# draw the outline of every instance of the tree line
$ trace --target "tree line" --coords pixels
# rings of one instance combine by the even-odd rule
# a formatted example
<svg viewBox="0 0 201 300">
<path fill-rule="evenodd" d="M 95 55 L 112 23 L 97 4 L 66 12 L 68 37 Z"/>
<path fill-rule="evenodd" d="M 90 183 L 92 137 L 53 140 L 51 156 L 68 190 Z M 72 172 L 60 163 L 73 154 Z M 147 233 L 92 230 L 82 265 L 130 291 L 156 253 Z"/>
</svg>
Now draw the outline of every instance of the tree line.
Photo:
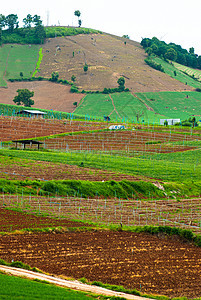
<svg viewBox="0 0 201 300">
<path fill-rule="evenodd" d="M 187 50 L 182 48 L 181 46 L 174 43 L 170 43 L 168 44 L 163 41 L 161 41 L 155 37 L 151 38 L 153 39 L 147 38 L 143 38 L 141 42 L 141 44 L 145 50 L 150 57 L 153 53 L 154 54 L 162 58 L 162 59 L 174 61 L 178 63 L 192 68 L 196 68 L 201 69 L 201 57 L 194 53 L 194 49 L 195 48 L 191 47 L 188 52 Z"/>
<path fill-rule="evenodd" d="M 44 40 L 46 36 L 45 30 L 41 20 L 40 16 L 36 15 L 32 16 L 33 15 L 29 14 L 24 18 L 23 19 L 23 24 L 24 22 L 23 28 L 19 28 L 19 22 L 17 14 L 10 14 L 6 16 L 2 14 L 0 14 L 0 44 L 5 43 L 9 43 L 7 42 L 13 43 L 17 42 L 22 43 L 40 44 L 44 43 Z"/>
</svg>

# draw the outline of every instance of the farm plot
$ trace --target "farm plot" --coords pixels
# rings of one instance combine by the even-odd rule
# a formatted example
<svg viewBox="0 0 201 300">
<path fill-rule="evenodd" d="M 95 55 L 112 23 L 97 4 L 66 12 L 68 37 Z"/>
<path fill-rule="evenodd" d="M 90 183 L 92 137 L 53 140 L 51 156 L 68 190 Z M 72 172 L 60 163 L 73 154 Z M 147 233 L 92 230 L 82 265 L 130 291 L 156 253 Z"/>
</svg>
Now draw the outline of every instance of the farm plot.
<svg viewBox="0 0 201 300">
<path fill-rule="evenodd" d="M 34 138 L 44 136 L 46 136 L 68 132 L 72 133 L 76 131 L 87 131 L 97 129 L 102 129 L 106 127 L 106 124 L 97 122 L 72 121 L 70 120 L 60 120 L 26 118 L 16 117 L 0 117 L 0 141 L 8 141 L 22 139 Z"/>
<path fill-rule="evenodd" d="M 71 232 L 60 234 L 34 234 L 12 235 L 0 236 L 0 257 L 9 262 L 18 260 L 28 264 L 32 267 L 37 267 L 48 273 L 53 274 L 68 276 L 78 279 L 84 277 L 92 281 L 99 281 L 106 283 L 121 285 L 128 288 L 140 290 L 144 293 L 161 294 L 171 297 L 186 296 L 192 298 L 200 296 L 201 284 L 201 251 L 198 247 L 185 243 L 174 237 L 171 238 L 165 237 L 160 238 L 154 235 L 125 232 L 97 231 L 84 232 Z"/>
<path fill-rule="evenodd" d="M 5 61 L 4 62 L 1 66 L 0 71 L 0 80 L 1 86 L 5 86 L 7 85 L 5 81 L 4 82 L 5 79 L 14 78 L 20 78 L 20 72 L 23 71 L 24 78 L 30 78 L 35 68 L 36 63 L 38 57 L 39 45 L 20 45 L 6 44 L 8 45 L 3 45 L 3 47 L 1 47 L 0 52 L 1 61 Z"/>
<path fill-rule="evenodd" d="M 201 101 L 201 93 L 193 91 L 187 91 L 185 92 L 169 92 L 147 93 L 137 93 L 138 98 L 142 100 L 147 105 L 152 108 L 155 112 L 170 118 L 174 118 L 184 120 L 190 117 L 195 116 L 198 121 L 201 115 L 201 111 L 200 107 Z"/>
<path fill-rule="evenodd" d="M 70 228 L 71 227 L 80 227 L 86 225 L 80 222 L 75 222 L 64 219 L 53 218 L 40 216 L 33 215 L 22 212 L 14 211 L 1 208 L 0 209 L 0 232 L 9 232 L 11 231 L 24 229 L 31 228 L 40 228 L 55 227 L 62 226 Z"/>
<path fill-rule="evenodd" d="M 201 221 L 200 217 L 201 211 L 201 207 L 200 198 L 184 199 L 180 199 L 178 202 L 176 199 L 150 200 L 137 199 L 137 197 L 133 197 L 133 199 L 123 200 L 119 198 L 109 199 L 102 199 L 98 197 L 91 199 L 71 197 L 44 197 L 34 196 L 12 195 L 0 194 L 0 205 L 3 207 L 7 206 L 21 209 L 32 212 L 45 213 L 58 217 L 64 217 L 70 219 L 75 219 L 91 221 L 106 224 L 123 224 L 123 226 L 159 225 L 184 228 L 189 229 L 196 233 L 201 233 Z"/>
<path fill-rule="evenodd" d="M 12 180 L 59 180 L 79 180 L 100 181 L 113 180 L 120 181 L 124 179 L 132 181 L 138 180 L 142 177 L 123 174 L 116 172 L 107 171 L 98 169 L 87 168 L 70 165 L 62 163 L 58 163 L 38 161 L 32 161 L 24 159 L 8 158 L 10 157 L 0 156 L 0 178 Z"/>
<path fill-rule="evenodd" d="M 137 130 L 131 131 L 125 130 L 127 131 L 113 131 L 97 132 L 82 134 L 71 136 L 65 136 L 49 139 L 44 139 L 45 147 L 48 149 L 68 150 L 87 151 L 99 151 L 112 153 L 113 152 L 122 152 L 129 153 L 140 152 L 147 153 L 145 152 L 158 153 L 165 153 L 183 151 L 190 150 L 196 148 L 193 146 L 188 146 L 185 142 L 196 140 L 201 140 L 201 137 L 195 135 L 193 136 L 180 134 L 176 134 L 169 132 L 163 133 L 165 132 L 147 131 Z M 175 142 L 182 141 L 185 143 L 179 145 Z"/>
</svg>

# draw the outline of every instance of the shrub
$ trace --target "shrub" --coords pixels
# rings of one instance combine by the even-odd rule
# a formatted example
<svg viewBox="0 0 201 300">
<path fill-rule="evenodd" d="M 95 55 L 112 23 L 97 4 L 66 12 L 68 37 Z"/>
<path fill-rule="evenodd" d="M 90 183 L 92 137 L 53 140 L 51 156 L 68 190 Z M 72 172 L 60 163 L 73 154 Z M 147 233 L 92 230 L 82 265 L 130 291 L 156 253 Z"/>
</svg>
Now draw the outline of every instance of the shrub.
<svg viewBox="0 0 201 300">
<path fill-rule="evenodd" d="M 72 85 L 70 91 L 72 93 L 77 93 L 78 92 L 78 88 L 74 85 Z"/>
<path fill-rule="evenodd" d="M 164 72 L 165 72 L 164 69 L 161 64 L 158 64 L 152 61 L 152 60 L 148 58 L 144 60 L 146 61 L 145 62 L 151 67 L 159 71 Z"/>
</svg>

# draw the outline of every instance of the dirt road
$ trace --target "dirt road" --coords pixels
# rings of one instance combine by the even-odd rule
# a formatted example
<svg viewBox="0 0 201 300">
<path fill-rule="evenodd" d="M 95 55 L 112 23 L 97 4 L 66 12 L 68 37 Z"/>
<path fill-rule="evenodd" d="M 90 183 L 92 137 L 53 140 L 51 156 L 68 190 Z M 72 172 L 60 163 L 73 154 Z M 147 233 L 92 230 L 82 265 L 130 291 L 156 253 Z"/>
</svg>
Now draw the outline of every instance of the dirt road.
<svg viewBox="0 0 201 300">
<path fill-rule="evenodd" d="M 25 277 L 30 279 L 34 279 L 45 280 L 53 284 L 55 284 L 64 287 L 81 291 L 88 292 L 110 296 L 124 297 L 125 299 L 142 300 L 152 300 L 147 298 L 146 298 L 127 294 L 119 292 L 117 292 L 105 289 L 100 287 L 84 284 L 78 281 L 70 281 L 66 280 L 56 277 L 48 276 L 50 275 L 41 274 L 30 271 L 17 268 L 9 267 L 0 265 L 0 270 L 7 273 L 11 274 L 15 276 Z"/>
</svg>

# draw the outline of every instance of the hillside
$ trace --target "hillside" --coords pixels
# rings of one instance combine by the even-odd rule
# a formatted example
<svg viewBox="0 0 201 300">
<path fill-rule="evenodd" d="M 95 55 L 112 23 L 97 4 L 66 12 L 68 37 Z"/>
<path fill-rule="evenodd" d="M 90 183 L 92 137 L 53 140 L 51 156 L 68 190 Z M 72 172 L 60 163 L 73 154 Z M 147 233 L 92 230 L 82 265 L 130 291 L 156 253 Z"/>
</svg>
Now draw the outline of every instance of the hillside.
<svg viewBox="0 0 201 300">
<path fill-rule="evenodd" d="M 77 85 L 80 91 L 84 90 L 89 91 L 101 91 L 105 88 L 116 88 L 118 78 L 122 76 L 125 78 L 125 86 L 130 89 L 132 96 L 121 94 L 118 101 L 111 103 L 109 98 L 101 102 L 101 96 L 95 94 L 89 106 L 85 100 L 75 112 L 83 115 L 88 114 L 99 117 L 103 117 L 103 114 L 111 115 L 113 121 L 120 120 L 124 118 L 134 121 L 138 120 L 137 116 L 143 114 L 143 119 L 147 122 L 157 122 L 161 118 L 170 118 L 173 116 L 172 112 L 164 111 L 137 96 L 138 93 L 182 92 L 193 91 L 196 87 L 200 87 L 200 83 L 191 78 L 166 62 L 155 58 L 156 63 L 162 63 L 165 73 L 156 70 L 147 65 L 144 60 L 148 56 L 140 44 L 131 40 L 104 33 L 91 33 L 89 34 L 81 34 L 70 36 L 47 38 L 45 44 L 35 47 L 24 45 L 3 45 L 0 52 L 0 60 L 4 62 L 1 69 L 0 84 L 5 87 L 5 79 L 14 78 L 20 78 L 20 72 L 23 72 L 23 78 L 29 78 L 33 73 L 37 65 L 38 70 L 34 77 L 41 77 L 50 78 L 53 72 L 59 72 L 59 79 L 71 81 L 71 75 L 76 76 L 75 84 Z M 6 104 L 13 104 L 13 99 L 16 94 L 17 89 L 26 88 L 34 91 L 34 107 L 41 109 L 51 109 L 60 111 L 71 112 L 75 110 L 74 102 L 79 102 L 86 94 L 76 94 L 70 92 L 70 86 L 45 81 L 23 82 L 16 82 L 12 83 L 7 81 L 7 88 L 0 88 L 0 102 Z M 39 49 L 42 49 L 42 60 L 39 66 L 37 63 L 37 52 L 40 60 Z M 187 117 L 193 114 L 194 107 L 186 114 L 181 114 Z M 84 72 L 83 67 L 85 63 L 89 66 L 88 71 Z M 178 110 L 177 118 L 180 118 L 180 111 Z M 177 70 L 177 76 L 173 75 L 175 70 Z M 26 52 L 34 54 L 26 56 Z M 104 107 L 100 110 L 96 105 Z M 197 111 L 196 115 L 200 115 L 201 113 Z M 196 103 L 196 108 L 200 106 Z"/>
<path fill-rule="evenodd" d="M 192 89 L 165 74 L 155 70 L 148 66 L 144 61 L 146 57 L 144 50 L 139 43 L 129 40 L 107 34 L 91 34 L 89 35 L 80 35 L 68 37 L 59 37 L 47 40 L 43 47 L 43 59 L 40 68 L 40 72 L 36 76 L 50 77 L 53 71 L 58 71 L 60 78 L 70 80 L 72 75 L 76 75 L 76 85 L 82 90 L 102 90 L 105 88 L 113 88 L 117 87 L 117 80 L 120 76 L 124 76 L 126 81 L 126 85 L 131 91 L 136 92 L 174 91 L 182 91 L 186 89 Z M 86 62 L 89 67 L 87 74 L 84 74 L 83 67 Z M 126 46 L 124 43 L 126 40 Z"/>
</svg>

